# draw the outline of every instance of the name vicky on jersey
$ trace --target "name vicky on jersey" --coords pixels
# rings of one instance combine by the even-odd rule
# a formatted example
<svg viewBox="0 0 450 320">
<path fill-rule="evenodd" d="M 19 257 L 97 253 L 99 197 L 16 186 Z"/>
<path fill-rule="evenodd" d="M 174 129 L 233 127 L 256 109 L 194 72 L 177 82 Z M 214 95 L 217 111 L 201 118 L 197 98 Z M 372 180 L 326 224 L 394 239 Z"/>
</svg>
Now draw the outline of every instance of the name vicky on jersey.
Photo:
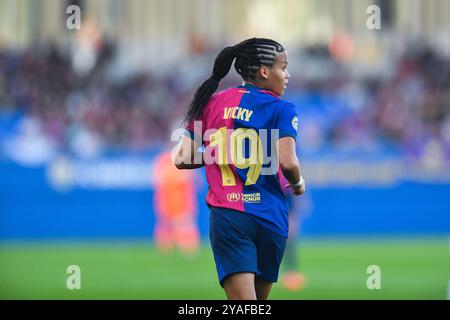
<svg viewBox="0 0 450 320">
<path fill-rule="evenodd" d="M 248 109 L 237 106 L 233 107 L 228 107 L 224 108 L 224 114 L 223 119 L 236 119 L 248 122 L 250 119 L 253 113 L 253 111 Z"/>
</svg>

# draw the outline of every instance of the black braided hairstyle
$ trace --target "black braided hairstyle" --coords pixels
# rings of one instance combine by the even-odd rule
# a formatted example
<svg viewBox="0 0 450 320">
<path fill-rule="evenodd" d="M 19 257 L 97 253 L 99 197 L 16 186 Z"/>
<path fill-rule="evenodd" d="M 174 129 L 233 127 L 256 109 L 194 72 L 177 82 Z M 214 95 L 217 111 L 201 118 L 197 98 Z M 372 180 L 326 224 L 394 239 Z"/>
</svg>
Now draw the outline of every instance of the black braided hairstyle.
<svg viewBox="0 0 450 320">
<path fill-rule="evenodd" d="M 218 55 L 215 60 L 213 70 L 211 76 L 203 82 L 196 92 L 193 99 L 190 104 L 185 117 L 185 122 L 199 119 L 205 106 L 218 87 L 220 80 L 225 77 L 228 73 L 235 58 L 236 60 L 234 66 L 236 71 L 246 81 L 255 81 L 258 70 L 262 66 L 272 67 L 275 62 L 278 53 L 285 51 L 284 47 L 274 40 L 262 38 L 252 38 L 229 47 L 224 48 Z"/>
</svg>

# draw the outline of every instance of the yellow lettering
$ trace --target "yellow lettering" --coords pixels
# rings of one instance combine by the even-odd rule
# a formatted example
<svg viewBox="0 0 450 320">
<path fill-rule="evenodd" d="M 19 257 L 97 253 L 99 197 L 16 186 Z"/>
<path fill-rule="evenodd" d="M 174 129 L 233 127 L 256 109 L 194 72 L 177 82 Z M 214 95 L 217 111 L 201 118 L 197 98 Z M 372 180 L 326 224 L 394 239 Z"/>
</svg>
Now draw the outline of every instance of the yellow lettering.
<svg viewBox="0 0 450 320">
<path fill-rule="evenodd" d="M 242 120 L 244 120 L 244 112 L 248 111 L 247 110 L 242 108 L 239 108 L 237 115 L 237 117 L 235 118 Z"/>
<path fill-rule="evenodd" d="M 253 112 L 254 111 L 247 110 L 246 108 L 245 112 L 246 110 L 246 116 L 245 121 L 249 121 L 251 116 Z"/>
<path fill-rule="evenodd" d="M 223 119 L 230 119 L 228 118 L 238 119 L 249 122 L 251 116 L 253 113 L 253 111 L 247 110 L 247 109 L 236 106 L 237 107 L 232 107 L 224 108 L 224 114 Z"/>
<path fill-rule="evenodd" d="M 236 118 L 236 112 L 238 108 L 239 107 L 234 107 L 233 110 L 231 117 L 234 119 Z"/>
<path fill-rule="evenodd" d="M 229 118 L 231 114 L 232 108 L 225 108 L 224 111 L 224 115 L 223 119 L 227 119 Z"/>
</svg>

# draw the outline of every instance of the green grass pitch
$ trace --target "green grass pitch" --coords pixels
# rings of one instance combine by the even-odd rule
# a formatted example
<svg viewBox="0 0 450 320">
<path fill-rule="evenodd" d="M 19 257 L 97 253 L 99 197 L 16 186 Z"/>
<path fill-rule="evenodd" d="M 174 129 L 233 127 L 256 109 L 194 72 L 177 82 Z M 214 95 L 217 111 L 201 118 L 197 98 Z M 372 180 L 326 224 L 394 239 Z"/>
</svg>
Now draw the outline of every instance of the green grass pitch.
<svg viewBox="0 0 450 320">
<path fill-rule="evenodd" d="M 150 244 L 141 241 L 129 242 L 89 243 L 85 241 L 77 243 L 53 244 L 49 243 L 19 244 L 0 243 L 0 299 L 180 299 L 184 300 L 201 299 L 226 299 L 218 283 L 212 254 L 208 242 L 195 257 L 186 257 L 178 253 L 162 254 Z M 450 254 L 448 237 L 435 238 L 357 239 L 304 239 L 298 248 L 301 259 L 301 269 L 307 277 L 307 286 L 302 292 L 290 292 L 277 283 L 271 293 L 270 299 L 446 299 L 450 273 Z M 81 290 L 66 289 L 67 270 L 68 265 L 78 265 L 81 270 Z M 381 269 L 381 289 L 369 290 L 365 284 L 369 276 L 366 272 L 369 265 L 378 265 Z"/>
</svg>

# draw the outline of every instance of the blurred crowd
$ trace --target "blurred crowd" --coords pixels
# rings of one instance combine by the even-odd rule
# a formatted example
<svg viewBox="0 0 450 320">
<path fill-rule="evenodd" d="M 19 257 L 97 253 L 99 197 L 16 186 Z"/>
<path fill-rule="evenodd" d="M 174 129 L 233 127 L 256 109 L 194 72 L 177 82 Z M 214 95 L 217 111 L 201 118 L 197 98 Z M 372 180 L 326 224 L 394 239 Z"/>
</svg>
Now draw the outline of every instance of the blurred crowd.
<svg viewBox="0 0 450 320">
<path fill-rule="evenodd" d="M 328 141 L 335 145 L 344 147 L 353 146 L 369 150 L 376 146 L 392 147 L 404 153 L 420 155 L 435 146 L 444 153 L 449 152 L 450 135 L 450 59 L 442 57 L 427 47 L 423 47 L 419 49 L 407 51 L 393 61 L 391 70 L 388 77 L 368 77 L 356 80 L 346 76 L 332 80 L 320 85 L 319 94 L 331 92 L 331 96 L 338 97 L 334 106 L 341 106 L 329 114 L 339 112 L 328 125 Z M 330 105 L 328 109 L 332 110 L 334 105 Z"/>
<path fill-rule="evenodd" d="M 114 47 L 108 44 L 99 50 L 95 65 L 87 72 L 80 73 L 75 67 L 70 55 L 57 50 L 54 46 L 37 52 L 31 49 L 23 52 L 0 52 L 0 105 L 4 112 L 20 113 L 22 120 L 14 136 L 30 137 L 30 141 L 40 136 L 54 148 L 84 155 L 94 155 L 106 149 L 126 149 L 141 150 L 149 148 L 165 139 L 173 116 L 172 110 L 177 106 L 176 102 L 180 100 L 180 92 L 169 76 L 163 79 L 157 79 L 147 73 L 137 74 L 122 81 L 118 81 L 109 77 L 109 70 L 114 58 Z"/>
<path fill-rule="evenodd" d="M 0 113 L 4 126 L 1 135 L 4 151 L 13 150 L 21 145 L 25 148 L 32 147 L 35 153 L 69 152 L 84 156 L 94 156 L 110 150 L 144 151 L 156 146 L 162 146 L 169 140 L 171 131 L 178 125 L 195 90 L 210 70 L 214 56 L 207 54 L 194 57 L 197 63 L 186 62 L 168 72 L 157 74 L 144 70 L 122 77 L 111 76 L 116 63 L 118 53 L 113 43 L 103 42 L 96 47 L 93 63 L 82 69 L 70 51 L 62 51 L 51 45 L 20 51 L 0 50 Z M 442 56 L 428 47 L 424 46 L 392 58 L 392 69 L 388 77 L 375 77 L 371 76 L 355 78 L 344 72 L 320 80 L 310 79 L 292 73 L 286 97 L 297 105 L 301 121 L 301 141 L 304 149 L 317 150 L 325 148 L 357 148 L 369 151 L 381 146 L 407 152 L 412 155 L 421 155 L 432 150 L 433 154 L 439 153 L 444 159 L 448 159 L 450 140 L 450 58 Z M 220 85 L 224 87 L 240 84 L 237 77 L 233 76 Z M 201 70 L 195 69 L 200 63 L 205 67 Z M 302 59 L 291 54 L 290 59 Z M 86 61 L 87 57 L 81 57 L 81 62 Z M 338 66 L 339 61 L 330 61 Z M 12 118 L 17 120 L 12 126 Z M 323 59 L 333 60 L 331 56 Z M 23 154 L 27 151 L 16 152 Z"/>
</svg>

